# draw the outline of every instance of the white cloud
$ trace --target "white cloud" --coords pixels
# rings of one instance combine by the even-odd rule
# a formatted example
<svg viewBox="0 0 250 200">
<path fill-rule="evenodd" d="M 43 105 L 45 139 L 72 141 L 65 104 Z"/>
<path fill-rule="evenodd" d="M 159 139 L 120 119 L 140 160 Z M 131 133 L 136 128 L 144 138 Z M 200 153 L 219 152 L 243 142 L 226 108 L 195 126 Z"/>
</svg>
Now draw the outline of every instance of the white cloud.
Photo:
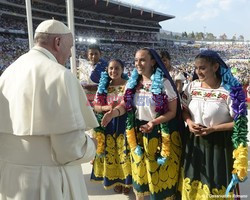
<svg viewBox="0 0 250 200">
<path fill-rule="evenodd" d="M 194 12 L 182 18 L 187 21 L 192 21 L 196 19 L 199 15 L 199 12 L 198 11 L 194 11 Z"/>
<path fill-rule="evenodd" d="M 196 5 L 197 8 L 199 8 L 203 9 L 207 7 L 213 6 L 217 1 L 218 1 L 220 0 L 215 1 L 217 0 L 200 0 Z"/>
<path fill-rule="evenodd" d="M 206 9 L 205 11 L 199 10 L 195 11 L 187 16 L 186 15 L 183 19 L 187 21 L 194 21 L 198 19 L 203 20 L 207 20 L 217 17 L 219 14 L 219 10 L 214 8 L 215 9 Z"/>
<path fill-rule="evenodd" d="M 202 20 L 208 20 L 214 18 L 215 18 L 224 10 L 230 10 L 232 6 L 233 0 L 201 0 L 196 4 L 196 10 L 194 11 L 190 14 L 185 17 L 184 16 L 184 20 L 191 21 L 199 19 Z M 237 0 L 234 0 L 235 1 Z"/>
<path fill-rule="evenodd" d="M 200 18 L 203 20 L 207 20 L 217 17 L 219 14 L 219 10 L 217 9 L 211 9 L 209 10 L 208 10 L 204 13 L 201 14 Z"/>
<path fill-rule="evenodd" d="M 224 10 L 230 10 L 233 2 L 232 0 L 220 0 L 219 2 L 218 0 L 219 7 Z"/>
<path fill-rule="evenodd" d="M 211 7 L 215 8 L 219 7 L 219 8 L 227 10 L 231 8 L 233 1 L 233 0 L 200 0 L 196 5 L 197 8 L 199 8 L 203 9 L 207 7 L 213 8 Z M 235 1 L 237 0 L 234 0 Z"/>
</svg>

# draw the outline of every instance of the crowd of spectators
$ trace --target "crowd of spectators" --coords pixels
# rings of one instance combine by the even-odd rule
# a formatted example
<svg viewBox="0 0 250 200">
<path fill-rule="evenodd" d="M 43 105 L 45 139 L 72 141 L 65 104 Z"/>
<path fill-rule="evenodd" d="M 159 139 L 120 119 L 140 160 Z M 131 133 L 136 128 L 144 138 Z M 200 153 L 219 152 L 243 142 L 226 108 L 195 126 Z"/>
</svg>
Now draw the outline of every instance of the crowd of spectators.
<svg viewBox="0 0 250 200">
<path fill-rule="evenodd" d="M 28 40 L 26 39 L 19 38 L 14 35 L 10 35 L 6 36 L 7 35 L 0 34 L 0 71 L 4 71 L 9 65 L 17 59 L 17 58 L 28 50 Z"/>
<path fill-rule="evenodd" d="M 28 50 L 28 41 L 26 37 L 26 39 L 17 37 L 17 35 L 13 34 L 0 34 L 0 69 L 2 71 L 12 63 L 15 59 Z M 172 44 L 172 45 L 166 44 L 164 47 L 155 45 L 154 48 L 158 51 L 167 50 L 171 55 L 172 59 L 172 63 L 174 67 L 188 74 L 192 74 L 194 69 L 193 64 L 193 60 L 194 58 L 200 50 L 200 48 L 191 46 L 184 46 Z M 102 52 L 102 56 L 105 60 L 109 60 L 112 58 L 118 58 L 124 61 L 126 67 L 126 71 L 129 72 L 134 69 L 134 55 L 137 49 L 145 46 L 145 44 L 131 43 L 104 43 L 100 45 Z M 249 78 L 250 70 L 250 63 L 248 59 L 240 59 L 238 60 L 234 58 L 242 58 L 241 56 L 235 57 L 235 51 L 240 53 L 237 55 L 242 55 L 249 50 L 249 46 L 239 45 L 232 51 L 222 50 L 223 47 L 219 47 L 220 49 L 220 53 L 227 57 L 227 64 L 234 68 L 234 73 L 242 83 L 247 83 Z M 76 58 L 86 58 L 86 52 L 88 44 L 82 43 L 76 41 Z M 150 48 L 153 45 L 148 44 Z"/>
<path fill-rule="evenodd" d="M 237 77 L 240 82 L 244 84 L 249 84 L 250 78 L 250 60 L 246 61 L 242 62 L 244 61 L 231 60 L 231 59 L 227 61 L 227 64 L 233 68 L 232 70 L 233 74 Z"/>
<path fill-rule="evenodd" d="M 229 58 L 228 56 L 227 59 L 250 59 L 250 45 L 240 44 L 234 43 L 236 44 L 222 44 L 224 45 L 218 44 L 213 44 L 207 45 L 207 48 L 215 50 L 215 51 L 224 52 L 224 53 L 226 56 L 228 55 L 231 57 Z"/>
<path fill-rule="evenodd" d="M 89 25 L 92 25 L 112 28 L 127 29 L 132 29 L 135 27 L 139 30 L 144 30 L 148 29 L 148 31 L 156 31 L 160 29 L 160 26 L 158 22 L 149 21 L 134 19 L 125 18 L 117 16 L 109 15 L 105 15 L 101 13 L 97 13 L 91 12 L 84 10 L 80 10 L 76 8 L 74 11 L 76 17 L 75 19 L 76 23 L 82 23 L 83 21 Z M 37 17 L 48 18 L 46 19 L 53 17 L 61 21 L 66 21 L 66 15 L 63 13 L 66 13 L 66 7 L 61 5 L 56 5 L 50 2 L 45 2 L 41 1 L 32 1 L 32 12 L 33 16 Z M 14 0 L 8 0 L 11 4 L 1 2 L 0 11 L 6 11 L 12 13 L 26 15 L 25 4 L 25 0 L 18 0 L 18 2 Z"/>
<path fill-rule="evenodd" d="M 153 33 L 141 32 L 121 31 L 112 29 L 100 29 L 80 26 L 76 24 L 76 27 L 75 32 L 77 36 L 76 39 L 83 38 L 90 38 L 92 37 L 97 39 L 98 40 L 122 41 L 126 41 L 128 42 L 130 41 L 153 42 L 157 40 L 157 34 Z M 22 31 L 23 33 L 27 32 L 27 24 L 26 20 L 19 18 L 16 19 L 4 16 L 0 17 L 0 31 L 4 32 L 8 32 L 11 30 Z M 38 26 L 39 21 L 35 19 L 33 21 L 33 29 Z"/>
<path fill-rule="evenodd" d="M 156 22 L 151 22 L 139 20 L 124 18 L 117 16 L 112 16 L 104 15 L 100 13 L 97 13 L 80 10 L 76 8 L 75 9 L 75 15 L 86 19 L 101 20 L 105 19 L 105 21 L 115 23 L 124 23 L 137 25 L 144 26 L 149 27 L 147 26 L 155 27 L 159 27 L 159 24 Z M 55 13 L 66 13 L 66 7 L 62 5 L 59 6 L 47 1 L 46 2 L 41 0 L 37 1 L 32 1 L 32 5 L 33 7 L 38 9 L 45 10 Z M 25 5 L 25 0 L 6 0 L 9 2 L 19 5 Z"/>
</svg>

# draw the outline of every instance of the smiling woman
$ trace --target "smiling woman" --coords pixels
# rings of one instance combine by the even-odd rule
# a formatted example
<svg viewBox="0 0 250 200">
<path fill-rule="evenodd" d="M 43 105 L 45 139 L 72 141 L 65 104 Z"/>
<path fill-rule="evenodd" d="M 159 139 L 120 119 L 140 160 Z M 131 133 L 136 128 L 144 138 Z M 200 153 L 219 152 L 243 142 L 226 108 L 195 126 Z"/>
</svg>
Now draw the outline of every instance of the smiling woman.
<svg viewBox="0 0 250 200">
<path fill-rule="evenodd" d="M 135 55 L 135 68 L 127 84 L 124 99 L 114 110 L 105 114 L 102 121 L 103 126 L 106 126 L 112 118 L 117 116 L 126 112 L 128 116 L 126 126 L 126 133 L 128 145 L 130 149 L 130 153 L 132 173 L 133 185 L 137 200 L 143 200 L 145 195 L 150 195 L 150 199 L 175 199 L 177 195 L 177 189 L 178 185 L 181 151 L 180 129 L 183 122 L 180 117 L 180 111 L 178 95 L 176 88 L 158 54 L 152 49 L 144 48 L 137 51 Z"/>
<path fill-rule="evenodd" d="M 185 155 L 184 170 L 182 193 L 184 199 L 209 199 L 215 195 L 228 195 L 229 199 L 233 199 L 233 191 L 234 185 L 241 181 L 244 181 L 247 175 L 247 122 L 246 113 L 245 96 L 242 88 L 238 81 L 234 78 L 227 66 L 215 51 L 206 50 L 195 57 L 195 69 L 198 79 L 189 84 L 183 94 L 183 116 L 189 128 Z M 235 190 L 237 195 L 238 190 Z"/>
<path fill-rule="evenodd" d="M 119 108 L 115 110 L 119 113 L 117 117 L 112 120 L 106 127 L 100 126 L 94 129 L 94 137 L 97 141 L 97 149 L 95 158 L 93 164 L 93 168 L 91 176 L 91 181 L 99 182 L 102 183 L 105 189 L 108 189 L 113 187 L 116 192 L 121 193 L 122 191 L 126 194 L 129 193 L 130 188 L 132 184 L 131 175 L 130 151 L 127 146 L 127 141 L 125 135 L 125 122 L 127 118 L 126 114 L 120 116 Z M 102 72 L 98 89 L 94 105 L 94 109 L 96 113 L 96 116 L 100 124 L 104 114 L 109 111 L 113 109 L 123 98 L 127 76 L 123 74 L 124 66 L 122 61 L 118 59 L 114 59 L 109 62 L 107 72 Z"/>
</svg>

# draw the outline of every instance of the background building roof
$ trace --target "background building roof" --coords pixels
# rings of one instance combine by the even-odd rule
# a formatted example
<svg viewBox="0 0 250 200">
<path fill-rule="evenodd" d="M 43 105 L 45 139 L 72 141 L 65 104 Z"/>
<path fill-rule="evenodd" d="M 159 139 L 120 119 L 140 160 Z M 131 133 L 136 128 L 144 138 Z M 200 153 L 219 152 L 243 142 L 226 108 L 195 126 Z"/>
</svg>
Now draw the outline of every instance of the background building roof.
<svg viewBox="0 0 250 200">
<path fill-rule="evenodd" d="M 133 5 L 124 3 L 118 1 L 110 0 L 74 0 L 74 8 L 81 9 L 88 11 L 97 12 L 99 13 L 112 15 L 122 17 L 130 18 L 160 22 L 162 21 L 171 19 L 175 17 L 171 15 L 165 14 L 158 12 Z M 56 3 L 58 5 L 65 5 L 65 0 L 45 0 L 52 3 Z"/>
</svg>

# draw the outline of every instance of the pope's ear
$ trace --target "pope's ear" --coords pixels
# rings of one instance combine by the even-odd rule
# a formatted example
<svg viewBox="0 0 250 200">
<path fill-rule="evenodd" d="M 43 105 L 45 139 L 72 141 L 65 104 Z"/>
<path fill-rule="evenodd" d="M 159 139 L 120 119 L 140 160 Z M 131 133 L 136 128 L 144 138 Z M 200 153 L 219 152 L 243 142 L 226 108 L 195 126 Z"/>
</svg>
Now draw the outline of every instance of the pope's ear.
<svg viewBox="0 0 250 200">
<path fill-rule="evenodd" d="M 61 43 L 61 38 L 59 37 L 55 37 L 53 43 L 54 41 L 54 47 L 56 50 L 57 52 L 59 50 Z"/>
</svg>

